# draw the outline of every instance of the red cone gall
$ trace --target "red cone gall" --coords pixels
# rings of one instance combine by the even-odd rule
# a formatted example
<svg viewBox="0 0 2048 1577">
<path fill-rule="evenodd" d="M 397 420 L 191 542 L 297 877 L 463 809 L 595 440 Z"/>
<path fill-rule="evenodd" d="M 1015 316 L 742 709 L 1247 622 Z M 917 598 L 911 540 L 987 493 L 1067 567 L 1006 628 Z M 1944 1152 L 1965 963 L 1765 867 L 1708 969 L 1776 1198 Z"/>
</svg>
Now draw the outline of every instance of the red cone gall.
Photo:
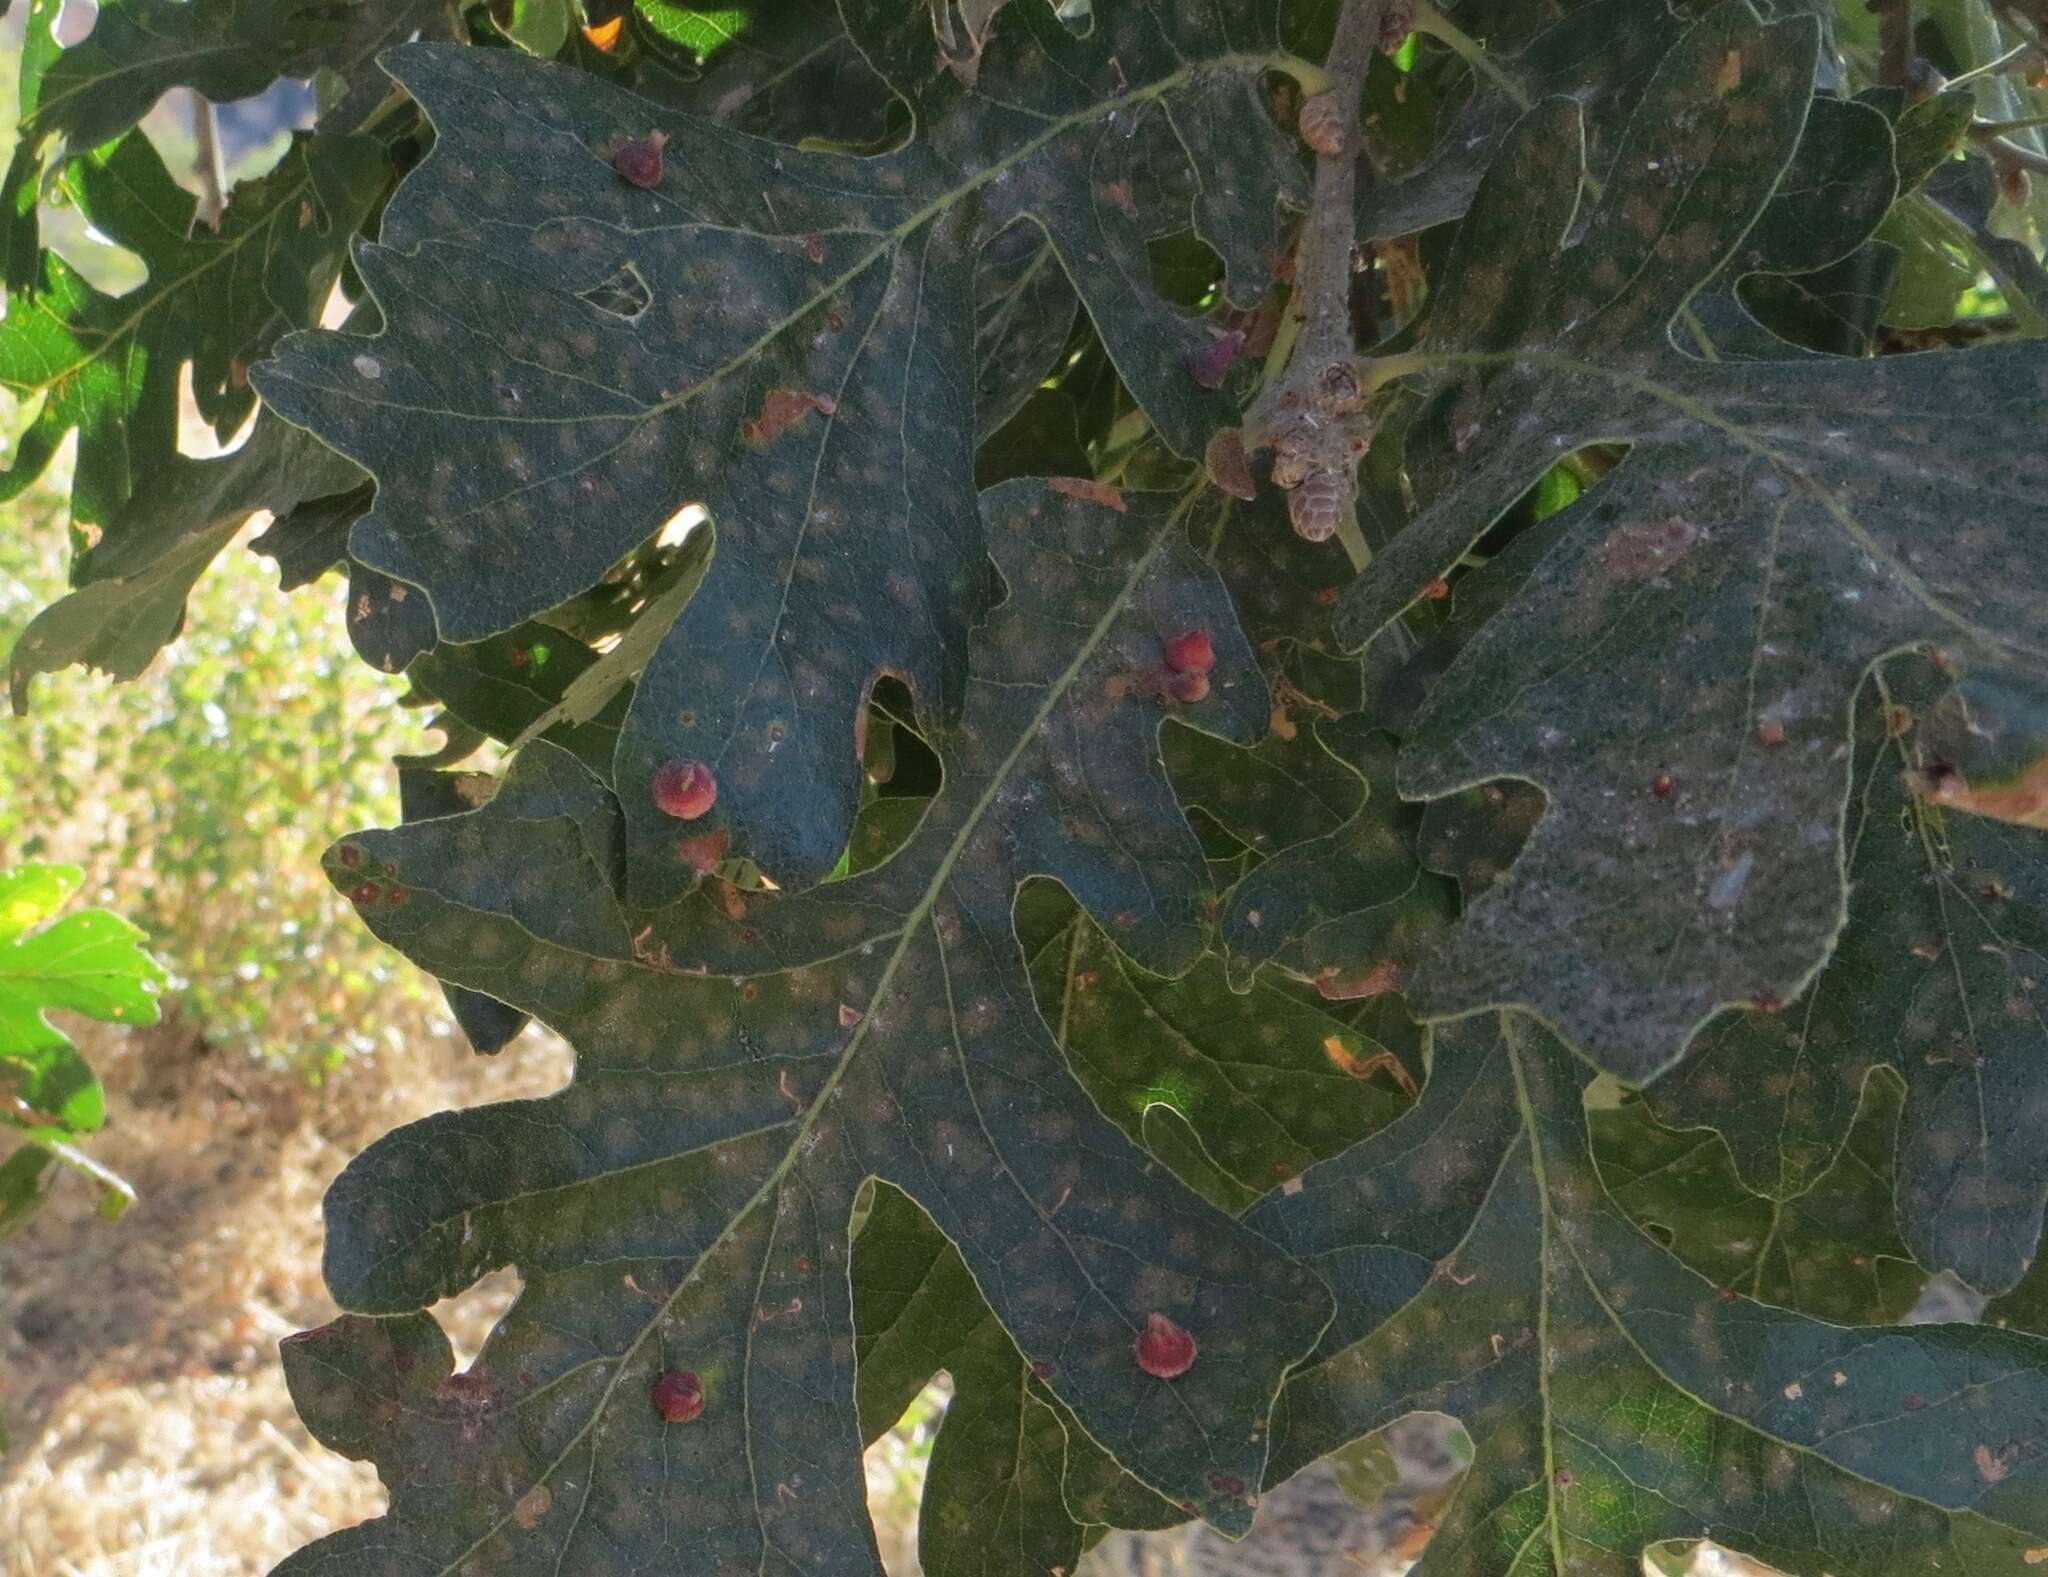
<svg viewBox="0 0 2048 1577">
<path fill-rule="evenodd" d="M 1214 667 L 1216 658 L 1209 630 L 1197 628 L 1186 632 L 1168 641 L 1163 649 L 1166 666 L 1178 674 L 1206 674 Z"/>
<path fill-rule="evenodd" d="M 702 1384 L 697 1374 L 686 1370 L 670 1370 L 663 1373 L 653 1385 L 651 1395 L 654 1408 L 664 1421 L 670 1423 L 686 1423 L 698 1417 L 704 1409 L 705 1399 Z"/>
<path fill-rule="evenodd" d="M 1191 670 L 1171 674 L 1167 687 L 1175 699 L 1185 704 L 1194 704 L 1205 700 L 1210 692 L 1210 680 L 1205 672 Z"/>
<path fill-rule="evenodd" d="M 613 167 L 622 179 L 639 188 L 652 189 L 660 184 L 663 171 L 663 150 L 668 139 L 665 133 L 657 130 L 645 137 L 630 140 L 619 147 L 612 160 Z"/>
<path fill-rule="evenodd" d="M 710 769 L 701 762 L 677 759 L 667 762 L 656 772 L 652 785 L 652 796 L 655 804 L 665 814 L 681 820 L 692 820 L 707 814 L 715 803 L 717 795 L 716 781 Z"/>
<path fill-rule="evenodd" d="M 1197 1355 L 1197 1343 L 1191 1334 L 1165 1315 L 1154 1313 L 1147 1317 L 1146 1325 L 1135 1341 L 1134 1351 L 1137 1364 L 1145 1373 L 1159 1379 L 1172 1379 L 1184 1374 L 1193 1366 Z"/>
</svg>

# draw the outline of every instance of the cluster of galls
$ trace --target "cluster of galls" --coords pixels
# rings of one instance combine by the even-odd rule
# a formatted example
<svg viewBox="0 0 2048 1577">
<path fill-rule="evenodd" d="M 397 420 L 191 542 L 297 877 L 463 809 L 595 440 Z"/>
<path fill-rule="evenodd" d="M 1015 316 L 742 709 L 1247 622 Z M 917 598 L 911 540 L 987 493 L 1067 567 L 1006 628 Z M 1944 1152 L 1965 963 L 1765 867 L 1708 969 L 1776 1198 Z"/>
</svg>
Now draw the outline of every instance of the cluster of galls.
<svg viewBox="0 0 2048 1577">
<path fill-rule="evenodd" d="M 1367 399 L 1356 365 L 1348 359 L 1331 362 L 1315 379 L 1307 399 L 1284 387 L 1278 395 L 1274 417 L 1257 436 L 1259 446 L 1273 449 L 1272 481 L 1289 494 L 1289 517 L 1297 533 L 1311 541 L 1325 541 L 1335 533 L 1355 495 L 1354 470 L 1369 445 L 1369 430 L 1360 417 Z"/>
</svg>

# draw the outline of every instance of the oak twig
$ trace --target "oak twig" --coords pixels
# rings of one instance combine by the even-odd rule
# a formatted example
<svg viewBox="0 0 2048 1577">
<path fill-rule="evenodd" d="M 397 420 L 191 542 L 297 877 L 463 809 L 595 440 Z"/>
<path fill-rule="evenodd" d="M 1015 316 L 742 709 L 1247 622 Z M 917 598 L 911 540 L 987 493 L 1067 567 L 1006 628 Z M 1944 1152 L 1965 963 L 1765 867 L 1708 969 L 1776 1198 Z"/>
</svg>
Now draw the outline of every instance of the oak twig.
<svg viewBox="0 0 2048 1577">
<path fill-rule="evenodd" d="M 1360 111 L 1365 75 L 1376 50 L 1405 33 L 1413 10 L 1400 0 L 1346 0 L 1325 66 L 1332 86 L 1302 105 L 1302 136 L 1318 153 L 1311 205 L 1299 242 L 1289 326 L 1295 334 L 1284 372 L 1261 392 L 1246 416 L 1245 448 L 1275 451 L 1274 482 L 1290 492 L 1290 514 L 1297 531 L 1313 540 L 1325 540 L 1339 531 L 1355 500 L 1354 470 L 1369 441 L 1362 415 L 1371 384 L 1354 342 L 1351 303 L 1358 165 L 1361 155 Z"/>
</svg>

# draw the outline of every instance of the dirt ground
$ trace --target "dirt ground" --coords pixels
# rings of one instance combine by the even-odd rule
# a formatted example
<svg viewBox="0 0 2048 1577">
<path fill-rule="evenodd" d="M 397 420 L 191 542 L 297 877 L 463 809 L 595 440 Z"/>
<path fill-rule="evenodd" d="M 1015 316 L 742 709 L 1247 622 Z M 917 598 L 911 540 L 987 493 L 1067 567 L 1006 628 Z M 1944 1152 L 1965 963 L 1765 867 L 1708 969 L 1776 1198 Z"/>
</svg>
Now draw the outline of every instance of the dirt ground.
<svg viewBox="0 0 2048 1577">
<path fill-rule="evenodd" d="M 14 1447 L 0 1462 L 0 1561 L 9 1577 L 219 1577 L 263 1572 L 301 1542 L 382 1510 L 382 1492 L 371 1469 L 326 1452 L 297 1423 L 276 1360 L 276 1340 L 335 1313 L 320 1277 L 320 1196 L 354 1151 L 386 1129 L 441 1107 L 547 1092 L 568 1077 L 567 1049 L 531 1033 L 497 1059 L 476 1058 L 455 1039 L 416 1036 L 409 1051 L 355 1059 L 323 1088 L 209 1050 L 177 1025 L 124 1034 L 80 1024 L 75 1037 L 107 1082 L 112 1121 L 94 1151 L 136 1185 L 140 1200 L 118 1223 L 95 1220 L 85 1189 L 61 1186 L 29 1228 L 0 1252 L 0 1407 Z M 512 1296 L 511 1278 L 499 1277 L 439 1309 L 466 1358 Z"/>
</svg>

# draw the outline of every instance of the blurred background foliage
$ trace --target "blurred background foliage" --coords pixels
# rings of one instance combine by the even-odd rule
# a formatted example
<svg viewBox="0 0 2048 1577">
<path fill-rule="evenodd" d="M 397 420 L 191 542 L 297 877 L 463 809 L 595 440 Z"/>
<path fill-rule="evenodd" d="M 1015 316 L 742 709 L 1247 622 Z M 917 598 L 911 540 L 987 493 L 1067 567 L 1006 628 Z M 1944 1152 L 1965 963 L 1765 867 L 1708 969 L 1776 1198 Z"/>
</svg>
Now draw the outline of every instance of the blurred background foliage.
<svg viewBox="0 0 2048 1577">
<path fill-rule="evenodd" d="M 402 1033 L 393 999 L 423 1005 L 436 999 L 429 980 L 371 937 L 319 873 L 319 852 L 346 829 L 396 820 L 398 802 L 388 758 L 407 726 L 393 705 L 402 685 L 357 661 L 345 635 L 340 580 L 289 597 L 277 590 L 269 563 L 238 547 L 198 584 L 184 634 L 137 685 L 121 686 L 75 668 L 46 679 L 31 713 L 0 729 L 0 869 L 38 860 L 74 863 L 87 870 L 86 895 L 141 925 L 170 974 L 165 1007 L 217 1047 L 234 1046 L 316 1077 L 383 1035 Z M 64 591 L 63 478 L 54 475 L 11 509 L 0 533 L 0 655 L 8 651 L 33 613 Z"/>
</svg>

